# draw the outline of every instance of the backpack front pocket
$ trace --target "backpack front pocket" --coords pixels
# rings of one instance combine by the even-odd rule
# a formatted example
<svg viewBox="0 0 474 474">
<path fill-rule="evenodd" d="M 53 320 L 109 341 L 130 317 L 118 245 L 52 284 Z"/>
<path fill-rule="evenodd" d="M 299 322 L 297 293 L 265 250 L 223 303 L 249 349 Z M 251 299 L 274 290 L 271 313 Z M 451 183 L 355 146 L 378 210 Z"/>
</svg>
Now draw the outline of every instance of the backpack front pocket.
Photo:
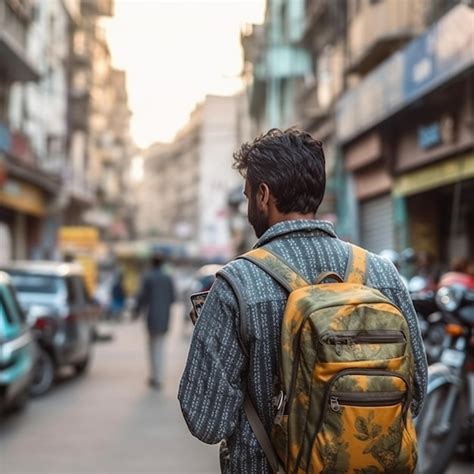
<svg viewBox="0 0 474 474">
<path fill-rule="evenodd" d="M 405 380 L 397 374 L 381 371 L 374 371 L 369 375 L 370 369 L 357 372 L 350 370 L 338 374 L 328 385 L 324 401 L 324 408 L 313 441 L 308 472 L 337 473 L 355 472 L 357 468 L 360 472 L 383 473 L 411 473 L 416 463 L 413 457 L 413 443 L 410 436 L 406 436 L 406 420 L 410 397 Z M 361 387 L 353 384 L 359 375 L 369 380 L 364 391 L 356 391 Z M 354 391 L 347 390 L 353 385 Z"/>
</svg>

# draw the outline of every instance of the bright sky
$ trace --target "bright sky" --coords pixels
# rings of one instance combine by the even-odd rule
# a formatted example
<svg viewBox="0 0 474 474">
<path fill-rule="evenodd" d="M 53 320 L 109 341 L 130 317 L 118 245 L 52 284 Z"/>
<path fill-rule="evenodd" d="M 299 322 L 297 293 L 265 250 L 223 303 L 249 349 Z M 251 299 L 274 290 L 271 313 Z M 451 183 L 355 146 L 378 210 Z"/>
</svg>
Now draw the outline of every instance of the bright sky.
<svg viewBox="0 0 474 474">
<path fill-rule="evenodd" d="M 243 23 L 263 23 L 265 0 L 115 0 L 115 17 L 104 21 L 111 51 L 114 67 L 127 70 L 129 101 L 132 112 L 132 134 L 138 146 L 145 147 L 156 141 L 170 141 L 181 126 L 185 124 L 196 103 L 203 99 L 206 94 L 232 94 L 242 86 L 239 76 L 242 65 L 242 57 L 240 43 L 240 30 Z"/>
</svg>

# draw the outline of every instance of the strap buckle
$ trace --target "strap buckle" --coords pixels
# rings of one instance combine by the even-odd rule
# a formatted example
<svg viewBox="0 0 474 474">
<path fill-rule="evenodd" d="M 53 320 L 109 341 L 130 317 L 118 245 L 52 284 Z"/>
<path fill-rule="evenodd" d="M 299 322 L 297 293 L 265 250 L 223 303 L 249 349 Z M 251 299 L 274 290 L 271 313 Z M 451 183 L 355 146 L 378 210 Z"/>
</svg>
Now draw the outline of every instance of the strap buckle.
<svg viewBox="0 0 474 474">
<path fill-rule="evenodd" d="M 275 421 L 277 424 L 280 422 L 281 418 L 285 412 L 287 401 L 287 397 L 284 391 L 282 389 L 277 396 L 276 395 L 275 402 L 276 414 Z"/>
</svg>

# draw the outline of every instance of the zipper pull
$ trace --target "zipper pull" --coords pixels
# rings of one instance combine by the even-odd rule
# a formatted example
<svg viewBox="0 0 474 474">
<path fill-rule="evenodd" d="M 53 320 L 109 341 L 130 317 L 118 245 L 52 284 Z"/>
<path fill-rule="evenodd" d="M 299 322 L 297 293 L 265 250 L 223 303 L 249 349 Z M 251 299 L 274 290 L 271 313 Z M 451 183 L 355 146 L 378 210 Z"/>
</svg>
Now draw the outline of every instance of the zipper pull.
<svg viewBox="0 0 474 474">
<path fill-rule="evenodd" d="M 355 342 L 353 338 L 349 337 L 347 339 L 347 343 L 350 351 L 355 351 Z"/>
<path fill-rule="evenodd" d="M 339 412 L 340 410 L 340 405 L 337 398 L 335 396 L 331 396 L 330 401 L 330 405 L 331 409 L 335 412 Z"/>
</svg>

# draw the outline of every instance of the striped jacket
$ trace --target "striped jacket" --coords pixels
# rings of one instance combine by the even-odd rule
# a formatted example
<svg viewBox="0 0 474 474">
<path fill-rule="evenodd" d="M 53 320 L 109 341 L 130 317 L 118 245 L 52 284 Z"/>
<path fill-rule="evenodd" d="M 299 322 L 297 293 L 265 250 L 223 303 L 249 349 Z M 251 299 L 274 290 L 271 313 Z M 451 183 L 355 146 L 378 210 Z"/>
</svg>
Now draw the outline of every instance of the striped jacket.
<svg viewBox="0 0 474 474">
<path fill-rule="evenodd" d="M 227 439 L 231 457 L 228 473 L 270 473 L 270 468 L 246 418 L 242 407 L 246 387 L 269 434 L 274 416 L 272 402 L 280 349 L 280 327 L 287 296 L 283 288 L 259 268 L 248 261 L 239 259 L 228 264 L 214 284 L 195 328 L 186 366 L 181 382 L 178 396 L 184 417 L 192 434 L 204 442 L 211 444 Z M 349 244 L 338 239 L 330 223 L 316 220 L 284 221 L 273 226 L 258 240 L 255 247 L 265 246 L 291 264 L 309 281 L 314 281 L 321 272 L 334 271 L 343 275 L 349 255 Z M 427 362 L 416 315 L 409 296 L 394 266 L 387 260 L 369 253 L 367 267 L 366 284 L 379 290 L 402 310 L 408 322 L 416 365 L 414 402 L 412 409 L 415 416 L 421 408 L 427 384 Z M 246 334 L 246 341 L 242 340 L 241 334 Z M 243 319 L 239 307 L 245 312 Z"/>
</svg>

